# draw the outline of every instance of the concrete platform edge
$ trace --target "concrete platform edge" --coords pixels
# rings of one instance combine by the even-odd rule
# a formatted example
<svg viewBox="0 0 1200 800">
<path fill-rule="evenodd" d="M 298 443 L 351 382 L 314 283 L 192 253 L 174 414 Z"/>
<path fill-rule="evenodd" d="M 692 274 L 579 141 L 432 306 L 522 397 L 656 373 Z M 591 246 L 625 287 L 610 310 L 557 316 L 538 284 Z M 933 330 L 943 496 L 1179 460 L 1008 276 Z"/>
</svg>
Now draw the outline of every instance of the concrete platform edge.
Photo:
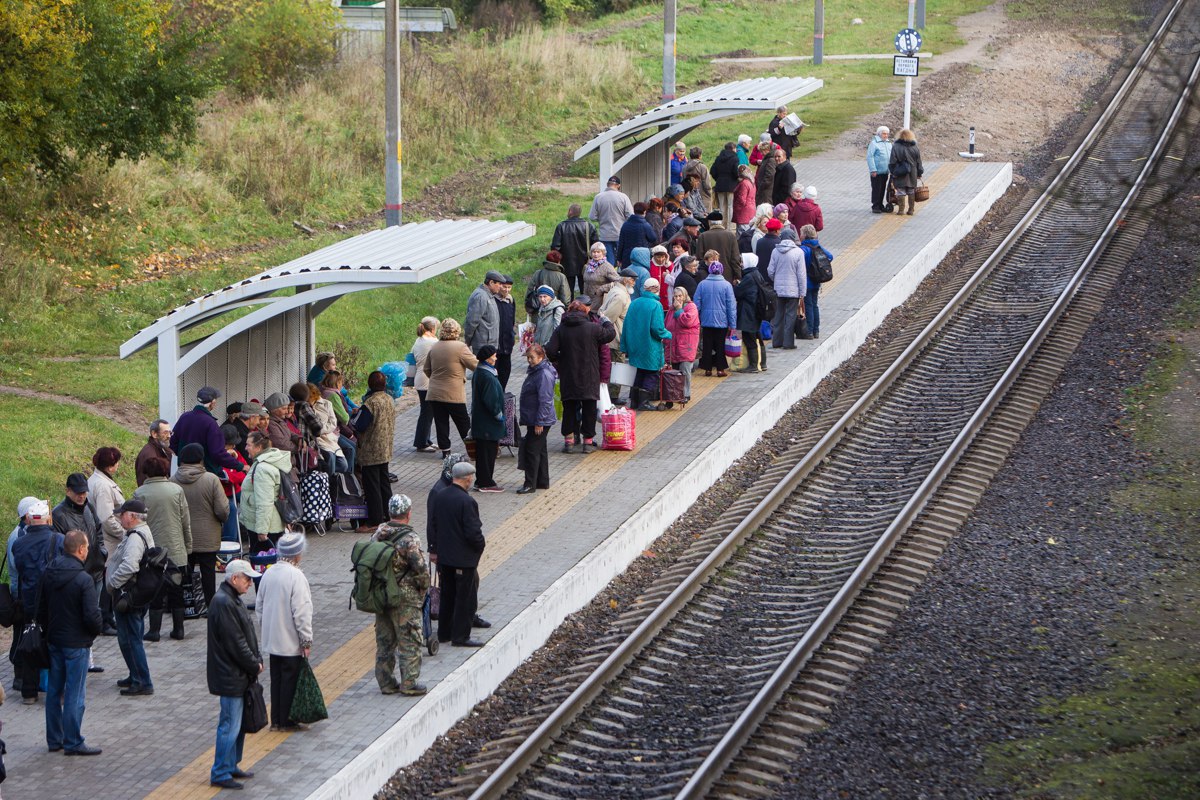
<svg viewBox="0 0 1200 800">
<path fill-rule="evenodd" d="M 384 734 L 308 796 L 308 800 L 370 800 L 396 771 L 418 759 L 433 742 L 486 698 L 527 658 L 543 645 L 566 617 L 583 607 L 693 504 L 702 490 L 688 488 L 711 485 L 797 402 L 810 393 L 826 375 L 851 356 L 891 311 L 906 300 L 919 284 L 981 219 L 1012 183 L 1012 165 L 1007 163 L 990 182 L 867 303 L 742 416 L 670 483 L 493 637 L 483 649 L 451 673 Z"/>
</svg>

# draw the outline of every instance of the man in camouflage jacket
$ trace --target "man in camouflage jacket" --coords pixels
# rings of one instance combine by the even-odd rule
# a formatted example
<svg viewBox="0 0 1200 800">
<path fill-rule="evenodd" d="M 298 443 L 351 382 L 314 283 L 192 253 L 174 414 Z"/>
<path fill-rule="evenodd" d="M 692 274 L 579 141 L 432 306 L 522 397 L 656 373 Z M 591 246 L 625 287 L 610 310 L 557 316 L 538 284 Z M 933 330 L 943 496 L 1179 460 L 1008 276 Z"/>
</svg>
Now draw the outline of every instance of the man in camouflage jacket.
<svg viewBox="0 0 1200 800">
<path fill-rule="evenodd" d="M 389 542 L 395 549 L 392 565 L 400 591 L 401 602 L 398 607 L 376 615 L 375 624 L 377 646 L 375 676 L 383 694 L 424 695 L 428 689 L 418 682 L 421 664 L 421 649 L 424 644 L 422 625 L 422 606 L 426 592 L 430 585 L 429 570 L 419 539 L 410 524 L 412 502 L 406 495 L 393 495 L 388 503 L 389 521 L 381 524 L 372 538 L 376 541 Z M 393 671 L 398 654 L 402 682 L 398 684 Z"/>
</svg>

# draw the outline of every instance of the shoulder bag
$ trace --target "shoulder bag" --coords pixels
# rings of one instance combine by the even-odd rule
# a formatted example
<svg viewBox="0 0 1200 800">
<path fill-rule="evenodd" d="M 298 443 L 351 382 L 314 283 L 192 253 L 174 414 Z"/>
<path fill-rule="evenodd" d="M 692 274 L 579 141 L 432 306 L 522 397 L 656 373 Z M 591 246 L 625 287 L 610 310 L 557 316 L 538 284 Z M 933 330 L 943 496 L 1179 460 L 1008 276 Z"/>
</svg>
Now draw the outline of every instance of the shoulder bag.
<svg viewBox="0 0 1200 800">
<path fill-rule="evenodd" d="M 244 701 L 241 725 L 242 732 L 248 734 L 257 733 L 268 725 L 267 710 L 262 686 L 255 677 L 249 684 L 244 694 Z"/>
</svg>

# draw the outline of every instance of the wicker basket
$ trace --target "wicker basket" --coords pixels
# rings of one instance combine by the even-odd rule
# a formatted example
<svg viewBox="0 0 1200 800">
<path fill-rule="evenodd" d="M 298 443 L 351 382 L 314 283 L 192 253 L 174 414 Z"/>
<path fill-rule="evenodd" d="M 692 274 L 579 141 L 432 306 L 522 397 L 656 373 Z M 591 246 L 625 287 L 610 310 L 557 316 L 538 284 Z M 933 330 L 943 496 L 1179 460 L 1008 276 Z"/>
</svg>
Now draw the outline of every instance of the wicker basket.
<svg viewBox="0 0 1200 800">
<path fill-rule="evenodd" d="M 930 196 L 930 191 L 927 185 L 922 182 L 919 182 L 914 191 L 914 198 L 916 202 L 923 202 L 928 200 Z"/>
</svg>

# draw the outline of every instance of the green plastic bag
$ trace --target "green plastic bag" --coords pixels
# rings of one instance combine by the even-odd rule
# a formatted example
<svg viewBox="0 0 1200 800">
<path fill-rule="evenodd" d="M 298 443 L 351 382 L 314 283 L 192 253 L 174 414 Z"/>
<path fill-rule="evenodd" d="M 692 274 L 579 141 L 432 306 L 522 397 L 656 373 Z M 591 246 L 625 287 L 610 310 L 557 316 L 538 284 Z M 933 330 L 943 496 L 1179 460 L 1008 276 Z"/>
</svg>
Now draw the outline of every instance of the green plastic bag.
<svg viewBox="0 0 1200 800">
<path fill-rule="evenodd" d="M 300 723 L 311 723 L 327 719 L 328 713 L 321 691 L 310 664 L 306 657 L 302 663 L 295 693 L 290 712 L 290 721 Z"/>
</svg>

